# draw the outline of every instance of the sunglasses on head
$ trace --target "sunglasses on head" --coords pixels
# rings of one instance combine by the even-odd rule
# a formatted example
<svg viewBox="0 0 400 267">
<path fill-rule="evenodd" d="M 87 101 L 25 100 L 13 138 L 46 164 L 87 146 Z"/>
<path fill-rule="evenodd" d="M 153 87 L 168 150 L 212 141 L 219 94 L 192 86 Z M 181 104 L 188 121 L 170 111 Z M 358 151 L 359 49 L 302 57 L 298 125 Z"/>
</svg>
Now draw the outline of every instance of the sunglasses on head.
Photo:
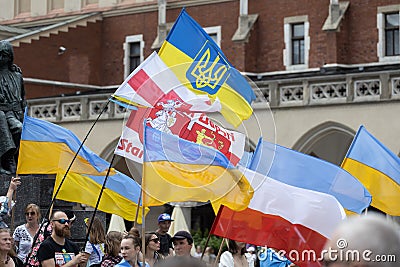
<svg viewBox="0 0 400 267">
<path fill-rule="evenodd" d="M 72 221 L 68 219 L 55 219 L 51 221 L 53 221 L 60 222 L 58 223 L 63 224 L 68 223 L 68 224 Z"/>
<path fill-rule="evenodd" d="M 32 211 L 33 212 L 26 212 L 25 214 L 26 216 L 31 215 L 29 216 L 34 216 L 36 213 Z"/>
<path fill-rule="evenodd" d="M 158 238 L 153 238 L 155 239 L 150 239 L 150 241 L 152 241 L 156 243 L 160 242 L 160 239 Z"/>
</svg>

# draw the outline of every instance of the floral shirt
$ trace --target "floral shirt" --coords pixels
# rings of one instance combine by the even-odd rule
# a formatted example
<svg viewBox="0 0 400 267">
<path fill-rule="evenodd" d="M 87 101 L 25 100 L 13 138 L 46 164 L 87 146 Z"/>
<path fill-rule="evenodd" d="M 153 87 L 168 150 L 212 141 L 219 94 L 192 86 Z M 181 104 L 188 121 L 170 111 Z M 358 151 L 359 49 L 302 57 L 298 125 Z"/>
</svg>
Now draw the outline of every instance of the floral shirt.
<svg viewBox="0 0 400 267">
<path fill-rule="evenodd" d="M 18 242 L 19 243 L 18 248 L 18 255 L 17 255 L 20 260 L 24 262 L 26 257 L 29 252 L 32 245 L 33 239 L 33 238 L 30 234 L 25 224 L 24 224 L 17 227 L 14 232 L 13 235 L 14 240 Z"/>
<path fill-rule="evenodd" d="M 122 257 L 118 255 L 118 256 L 115 257 L 107 254 L 103 257 L 103 259 L 101 263 L 101 267 L 112 267 L 121 262 L 122 258 Z"/>
<path fill-rule="evenodd" d="M 51 225 L 49 222 L 45 222 L 40 228 L 37 234 L 37 238 L 35 241 L 30 254 L 28 254 L 29 256 L 27 260 L 27 266 L 31 266 L 29 267 L 36 266 L 40 266 L 40 263 L 37 257 L 37 252 L 41 243 L 49 236 L 51 235 L 52 229 Z"/>
</svg>

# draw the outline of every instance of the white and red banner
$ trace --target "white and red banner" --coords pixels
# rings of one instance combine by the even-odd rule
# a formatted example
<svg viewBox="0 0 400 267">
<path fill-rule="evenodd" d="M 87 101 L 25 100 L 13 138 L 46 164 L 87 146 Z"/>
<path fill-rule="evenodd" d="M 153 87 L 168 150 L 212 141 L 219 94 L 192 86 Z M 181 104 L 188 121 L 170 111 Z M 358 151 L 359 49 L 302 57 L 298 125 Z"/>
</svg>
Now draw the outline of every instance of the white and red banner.
<svg viewBox="0 0 400 267">
<path fill-rule="evenodd" d="M 271 247 L 286 252 L 286 257 L 300 267 L 308 267 L 321 266 L 317 260 L 321 255 L 325 243 L 331 236 L 334 230 L 346 217 L 343 207 L 333 196 L 323 193 L 289 185 L 241 167 L 241 169 L 255 191 L 247 209 L 240 211 L 234 211 L 226 207 L 221 207 L 211 230 L 211 234 L 256 245 Z"/>
<path fill-rule="evenodd" d="M 228 130 L 216 124 L 207 116 L 203 113 L 192 113 L 179 110 L 179 104 L 171 101 L 157 103 L 157 108 L 140 108 L 136 111 L 132 111 L 114 153 L 140 163 L 143 163 L 143 123 L 146 119 L 146 125 L 164 132 L 176 135 L 183 139 L 214 148 L 222 152 L 235 166 L 239 162 L 244 152 L 245 140 L 245 135 L 239 132 Z"/>
<path fill-rule="evenodd" d="M 214 100 L 210 99 L 206 93 L 202 95 L 196 94 L 183 85 L 181 83 L 171 69 L 167 67 L 163 61 L 159 57 L 157 53 L 153 52 L 150 56 L 137 67 L 125 80 L 119 87 L 113 95 L 113 100 L 120 103 L 151 108 L 157 107 L 157 103 L 171 101 L 178 105 L 181 110 L 185 110 L 193 112 L 217 112 L 221 111 L 221 104 L 218 99 Z"/>
</svg>

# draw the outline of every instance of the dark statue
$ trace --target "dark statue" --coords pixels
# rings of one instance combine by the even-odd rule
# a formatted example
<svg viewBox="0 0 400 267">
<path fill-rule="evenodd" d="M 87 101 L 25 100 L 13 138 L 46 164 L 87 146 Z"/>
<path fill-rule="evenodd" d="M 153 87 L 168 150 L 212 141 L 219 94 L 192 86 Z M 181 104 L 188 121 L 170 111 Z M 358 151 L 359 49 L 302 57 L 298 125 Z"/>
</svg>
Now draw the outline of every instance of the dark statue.
<svg viewBox="0 0 400 267">
<path fill-rule="evenodd" d="M 0 174 L 11 174 L 16 172 L 16 154 L 20 141 L 22 129 L 22 124 L 24 113 L 24 109 L 26 105 L 23 79 L 21 69 L 13 63 L 14 55 L 11 43 L 7 41 L 0 41 L 0 164 Z"/>
</svg>

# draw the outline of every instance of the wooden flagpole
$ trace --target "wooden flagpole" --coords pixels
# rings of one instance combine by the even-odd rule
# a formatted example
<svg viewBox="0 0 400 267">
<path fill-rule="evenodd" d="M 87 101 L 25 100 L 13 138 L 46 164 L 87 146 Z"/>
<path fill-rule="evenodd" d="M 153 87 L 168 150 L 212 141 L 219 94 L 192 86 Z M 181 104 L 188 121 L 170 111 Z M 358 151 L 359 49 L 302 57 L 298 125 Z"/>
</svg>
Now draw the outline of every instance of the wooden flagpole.
<svg viewBox="0 0 400 267">
<path fill-rule="evenodd" d="M 134 227 L 135 228 L 137 227 L 138 215 L 139 215 L 140 205 L 141 200 L 142 196 L 142 191 L 139 195 L 139 197 L 137 203 L 137 208 L 135 216 Z M 142 219 L 143 221 L 143 216 Z"/>
<path fill-rule="evenodd" d="M 144 120 L 143 123 L 143 155 L 142 174 L 141 192 L 142 206 L 142 248 L 143 258 L 143 262 L 142 266 L 145 266 L 145 255 L 146 251 L 145 238 L 145 204 L 144 206 L 145 200 L 144 196 L 145 176 L 145 170 L 144 166 L 145 162 L 144 161 L 146 157 L 146 135 L 145 137 L 146 131 L 146 120 Z M 138 208 L 139 210 L 139 205 Z"/>
<path fill-rule="evenodd" d="M 223 238 L 220 245 L 217 256 L 216 257 L 214 264 L 213 262 L 213 267 L 216 267 L 218 263 L 222 250 L 222 248 L 225 241 L 226 243 L 226 239 L 224 238 Z"/>
</svg>

